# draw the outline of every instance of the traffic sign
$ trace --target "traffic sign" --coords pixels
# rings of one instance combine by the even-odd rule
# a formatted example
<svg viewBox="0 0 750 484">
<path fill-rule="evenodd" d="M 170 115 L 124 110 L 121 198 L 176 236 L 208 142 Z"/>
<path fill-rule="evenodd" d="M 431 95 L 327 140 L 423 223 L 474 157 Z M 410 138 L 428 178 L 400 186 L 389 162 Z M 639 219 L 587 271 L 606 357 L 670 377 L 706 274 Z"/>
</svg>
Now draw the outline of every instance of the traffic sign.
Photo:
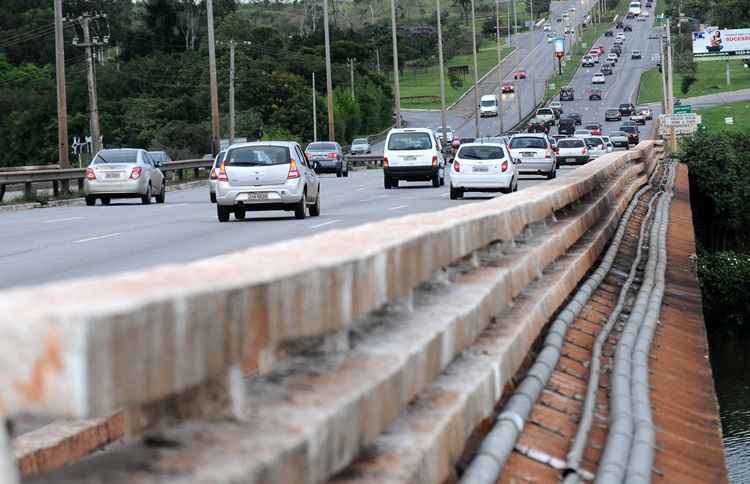
<svg viewBox="0 0 750 484">
<path fill-rule="evenodd" d="M 692 105 L 686 104 L 681 105 L 675 106 L 673 112 L 676 114 L 692 113 Z"/>
<path fill-rule="evenodd" d="M 701 116 L 697 114 L 691 113 L 685 113 L 687 114 L 681 114 L 665 115 L 659 116 L 663 119 L 661 124 L 668 127 L 687 126 L 696 126 L 701 123 Z"/>
</svg>

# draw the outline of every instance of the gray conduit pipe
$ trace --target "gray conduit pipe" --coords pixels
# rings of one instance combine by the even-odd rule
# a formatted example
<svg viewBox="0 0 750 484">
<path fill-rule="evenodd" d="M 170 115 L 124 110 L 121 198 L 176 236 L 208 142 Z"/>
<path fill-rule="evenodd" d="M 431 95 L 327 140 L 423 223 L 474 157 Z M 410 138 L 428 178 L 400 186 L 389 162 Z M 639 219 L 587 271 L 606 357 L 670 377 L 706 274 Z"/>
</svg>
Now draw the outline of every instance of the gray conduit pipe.
<svg viewBox="0 0 750 484">
<path fill-rule="evenodd" d="M 647 185 L 637 192 L 624 214 L 611 244 L 598 268 L 582 285 L 574 297 L 560 313 L 551 326 L 543 344 L 543 348 L 527 374 L 508 401 L 503 411 L 497 418 L 495 425 L 483 441 L 477 453 L 461 479 L 460 484 L 494 484 L 508 458 L 513 451 L 515 444 L 534 405 L 550 377 L 559 359 L 565 335 L 570 324 L 574 322 L 589 299 L 611 268 L 620 245 L 629 220 L 642 195 L 651 187 Z"/>
<path fill-rule="evenodd" d="M 631 398 L 631 358 L 641 324 L 649 307 L 651 297 L 655 284 L 656 265 L 658 260 L 659 228 L 663 221 L 663 213 L 664 199 L 660 199 L 656 216 L 650 230 L 649 245 L 649 254 L 644 274 L 644 279 L 624 329 L 616 346 L 614 366 L 610 376 L 610 386 L 609 429 L 606 443 L 599 465 L 595 483 L 600 484 L 621 483 L 624 478 L 632 444 L 634 431 L 634 425 Z"/>
<path fill-rule="evenodd" d="M 606 323 L 597 336 L 593 347 L 585 400 L 582 409 L 582 414 L 576 434 L 572 442 L 567 456 L 566 471 L 569 472 L 564 480 L 564 484 L 571 484 L 580 482 L 580 465 L 585 451 L 589 433 L 593 422 L 601 368 L 601 359 L 603 347 L 611 331 L 622 311 L 631 286 L 635 278 L 642 254 L 643 245 L 646 233 L 646 229 L 652 213 L 652 209 L 659 196 L 658 192 L 649 200 L 647 211 L 640 228 L 635 257 L 627 278 L 621 288 L 616 306 L 610 314 Z"/>
<path fill-rule="evenodd" d="M 670 202 L 673 195 L 672 189 L 675 173 L 672 165 L 670 176 L 667 186 L 667 192 L 663 205 L 662 223 L 659 228 L 658 261 L 656 271 L 656 283 L 644 322 L 640 330 L 633 354 L 632 367 L 633 411 L 635 423 L 635 433 L 629 459 L 626 477 L 626 483 L 650 483 L 652 473 L 656 430 L 653 424 L 651 408 L 649 380 L 649 357 L 651 344 L 657 326 L 666 283 L 667 247 L 667 234 L 669 219 Z"/>
</svg>

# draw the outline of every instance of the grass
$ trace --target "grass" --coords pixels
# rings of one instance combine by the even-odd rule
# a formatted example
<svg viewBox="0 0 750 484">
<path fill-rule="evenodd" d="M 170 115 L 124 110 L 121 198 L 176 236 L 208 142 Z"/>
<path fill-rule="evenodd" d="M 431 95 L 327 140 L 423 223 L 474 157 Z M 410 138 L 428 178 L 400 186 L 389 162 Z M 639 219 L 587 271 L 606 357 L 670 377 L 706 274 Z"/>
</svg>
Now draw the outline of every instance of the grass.
<svg viewBox="0 0 750 484">
<path fill-rule="evenodd" d="M 750 123 L 750 101 L 742 101 L 734 103 L 728 104 L 711 108 L 703 109 L 697 111 L 702 117 L 702 124 L 710 131 L 724 131 L 745 129 Z M 734 117 L 734 125 L 725 125 L 725 117 Z"/>
<path fill-rule="evenodd" d="M 440 105 L 440 89 L 439 68 L 437 65 L 425 69 L 413 68 L 407 68 L 400 79 L 401 108 L 439 109 Z M 446 101 L 447 105 L 454 103 L 459 97 L 473 85 L 474 80 L 472 55 L 468 54 L 453 57 L 446 62 L 446 67 L 465 65 L 469 65 L 469 75 L 464 78 L 462 86 L 457 89 L 452 88 L 446 72 Z M 489 48 L 485 50 L 480 50 L 477 56 L 479 78 L 483 76 L 497 65 L 497 51 Z M 507 57 L 513 50 L 503 46 L 502 54 L 503 58 Z"/>
<path fill-rule="evenodd" d="M 725 66 L 723 61 L 696 62 L 696 80 L 690 87 L 687 93 L 682 92 L 681 85 L 683 76 L 676 72 L 673 87 L 676 98 L 692 97 L 750 88 L 750 70 L 744 68 L 742 60 L 734 60 L 730 62 L 731 85 L 726 85 Z M 662 93 L 660 75 L 657 68 L 643 72 L 641 79 L 640 90 L 638 102 L 643 103 L 658 102 L 662 101 Z"/>
</svg>

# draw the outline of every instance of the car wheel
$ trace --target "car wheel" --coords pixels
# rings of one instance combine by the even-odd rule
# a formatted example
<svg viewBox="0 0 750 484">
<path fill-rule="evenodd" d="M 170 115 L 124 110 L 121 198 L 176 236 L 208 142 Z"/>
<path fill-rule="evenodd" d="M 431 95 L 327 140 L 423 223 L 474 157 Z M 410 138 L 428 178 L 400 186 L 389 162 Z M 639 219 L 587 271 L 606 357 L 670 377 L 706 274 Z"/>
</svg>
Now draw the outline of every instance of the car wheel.
<svg viewBox="0 0 750 484">
<path fill-rule="evenodd" d="M 391 180 L 391 184 L 394 188 L 398 188 L 399 186 L 399 180 L 397 179 L 392 178 Z"/>
<path fill-rule="evenodd" d="M 227 222 L 229 221 L 230 213 L 230 208 L 221 205 L 217 205 L 217 217 L 220 223 L 221 222 Z"/>
<path fill-rule="evenodd" d="M 343 175 L 342 169 L 338 169 L 336 174 L 337 178 L 341 178 Z"/>
<path fill-rule="evenodd" d="M 211 203 L 215 203 L 217 202 L 216 198 L 216 194 L 214 193 L 210 193 L 210 201 Z"/>
<path fill-rule="evenodd" d="M 440 186 L 444 186 L 445 184 L 445 177 L 443 176 L 441 177 L 440 178 Z"/>
<path fill-rule="evenodd" d="M 96 198 L 92 196 L 86 196 L 85 198 L 85 202 L 87 206 L 94 206 L 96 201 Z"/>
<path fill-rule="evenodd" d="M 440 186 L 440 181 L 439 174 L 436 172 L 432 177 L 432 186 L 437 188 L 438 187 Z"/>
<path fill-rule="evenodd" d="M 318 191 L 318 195 L 317 195 L 315 203 L 309 207 L 309 212 L 310 216 L 316 217 L 320 215 L 320 191 Z"/>
<path fill-rule="evenodd" d="M 513 192 L 517 192 L 518 190 L 518 186 L 519 182 L 517 177 L 514 181 L 513 190 Z"/>
<path fill-rule="evenodd" d="M 392 185 L 392 182 L 389 176 L 388 175 L 384 175 L 384 188 L 387 189 L 391 189 Z"/>
<path fill-rule="evenodd" d="M 349 177 L 349 168 L 347 164 L 346 171 L 344 171 L 343 176 L 345 177 Z"/>
<path fill-rule="evenodd" d="M 453 187 L 452 183 L 450 186 L 450 198 L 451 200 L 455 200 L 461 198 L 463 195 L 463 190 L 458 188 Z"/>
<path fill-rule="evenodd" d="M 547 179 L 552 179 L 556 178 L 556 170 L 554 167 L 547 175 Z"/>
<path fill-rule="evenodd" d="M 294 212 L 295 218 L 300 219 L 305 219 L 306 217 L 306 192 L 304 192 L 302 197 L 300 201 L 296 204 Z"/>
<path fill-rule="evenodd" d="M 166 190 L 166 186 L 165 181 L 162 185 L 160 192 L 155 198 L 157 203 L 160 204 L 166 203 L 165 202 Z"/>
<path fill-rule="evenodd" d="M 142 204 L 146 205 L 151 203 L 151 186 L 150 183 L 147 187 L 146 195 L 145 193 L 141 198 Z"/>
<path fill-rule="evenodd" d="M 102 197 L 101 200 L 102 204 L 105 205 L 109 205 L 111 200 L 110 199 L 109 197 Z"/>
<path fill-rule="evenodd" d="M 246 210 L 241 208 L 239 208 L 234 211 L 235 219 L 240 220 L 244 220 L 246 215 Z"/>
</svg>

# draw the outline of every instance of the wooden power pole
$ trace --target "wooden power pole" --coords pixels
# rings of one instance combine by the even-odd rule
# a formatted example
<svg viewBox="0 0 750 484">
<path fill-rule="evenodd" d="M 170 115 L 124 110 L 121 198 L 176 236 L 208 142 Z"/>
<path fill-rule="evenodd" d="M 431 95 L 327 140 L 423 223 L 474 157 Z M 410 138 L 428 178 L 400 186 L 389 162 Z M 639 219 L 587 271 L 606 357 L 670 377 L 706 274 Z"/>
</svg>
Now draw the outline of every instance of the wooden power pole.
<svg viewBox="0 0 750 484">
<path fill-rule="evenodd" d="M 213 18 L 213 7 L 212 0 L 206 0 L 209 59 L 210 92 L 211 112 L 212 140 L 212 154 L 215 156 L 220 150 L 219 106 L 218 97 L 218 90 L 216 66 L 215 45 Z"/>
<path fill-rule="evenodd" d="M 68 145 L 67 112 L 65 73 L 64 41 L 62 15 L 62 0 L 54 0 L 55 30 L 56 68 L 57 98 L 58 134 L 58 154 L 59 164 L 61 168 L 70 168 Z M 62 187 L 64 193 L 67 193 L 67 181 L 65 181 Z"/>
</svg>

